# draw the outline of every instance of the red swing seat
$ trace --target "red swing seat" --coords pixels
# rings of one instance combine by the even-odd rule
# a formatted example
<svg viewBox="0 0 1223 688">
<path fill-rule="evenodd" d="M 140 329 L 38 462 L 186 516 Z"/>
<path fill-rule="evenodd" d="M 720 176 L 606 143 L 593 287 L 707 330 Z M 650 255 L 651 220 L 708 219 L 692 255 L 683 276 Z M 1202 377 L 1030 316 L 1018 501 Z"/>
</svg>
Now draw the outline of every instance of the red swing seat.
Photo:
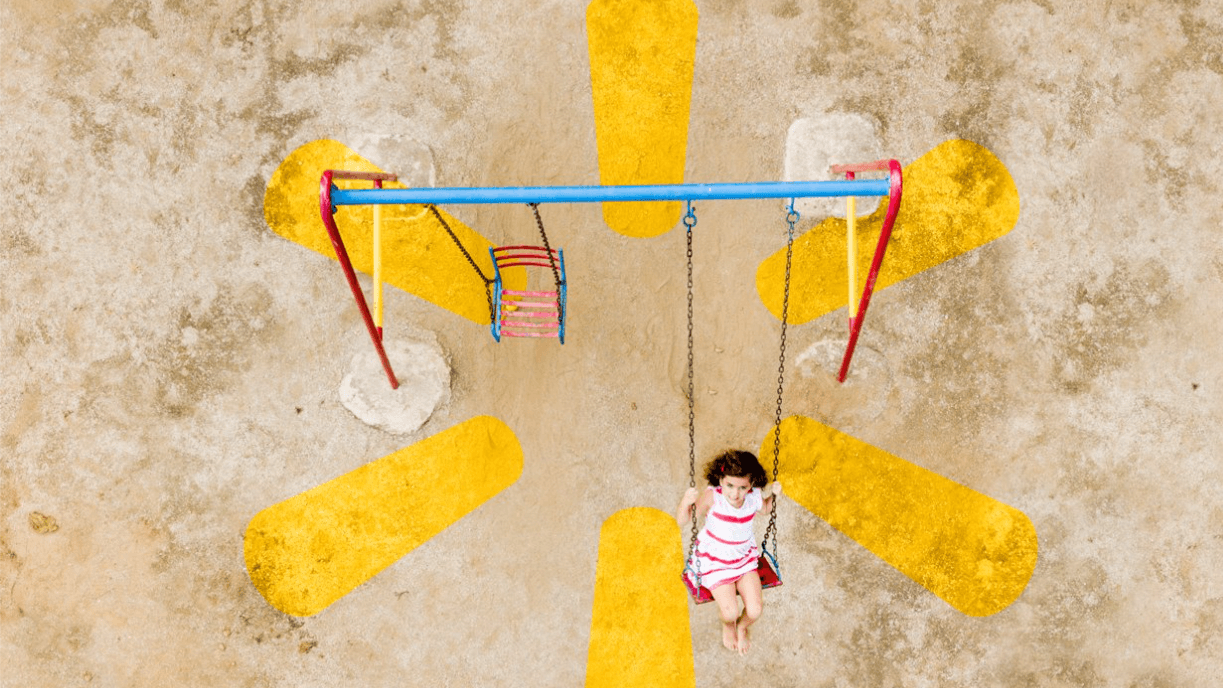
<svg viewBox="0 0 1223 688">
<path fill-rule="evenodd" d="M 782 585 L 774 557 L 768 550 L 761 548 L 762 555 L 758 559 L 757 572 L 760 578 L 762 590 Z M 703 585 L 698 588 L 688 573 L 694 570 L 688 565 L 680 575 L 685 585 L 696 604 L 702 604 L 713 600 L 711 592 Z"/>
</svg>

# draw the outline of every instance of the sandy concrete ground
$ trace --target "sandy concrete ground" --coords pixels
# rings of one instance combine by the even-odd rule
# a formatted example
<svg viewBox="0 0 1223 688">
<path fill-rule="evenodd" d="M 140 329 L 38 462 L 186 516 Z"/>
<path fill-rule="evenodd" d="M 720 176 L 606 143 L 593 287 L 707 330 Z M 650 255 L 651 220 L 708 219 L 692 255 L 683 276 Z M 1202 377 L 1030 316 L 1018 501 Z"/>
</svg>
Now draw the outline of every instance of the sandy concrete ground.
<svg viewBox="0 0 1223 688">
<path fill-rule="evenodd" d="M 369 345 L 335 263 L 273 235 L 262 218 L 263 190 L 277 163 L 303 142 L 396 133 L 431 147 L 439 186 L 598 183 L 583 2 L 38 2 L 11 0 L 1 7 L 4 183 L 9 216 L 0 228 L 0 680 L 4 686 L 141 685 L 424 685 L 574 686 L 583 682 L 599 525 L 616 510 L 637 505 L 671 510 L 687 482 L 683 373 L 683 244 L 679 233 L 637 241 L 607 231 L 595 206 L 548 207 L 545 214 L 570 264 L 570 336 L 567 345 L 493 344 L 484 329 L 399 291 L 388 294 L 387 327 L 434 332 L 454 367 L 450 402 L 408 439 L 367 427 L 341 406 L 336 389 L 353 352 Z M 789 501 L 780 508 L 788 585 L 771 594 L 749 658 L 732 658 L 716 644 L 716 611 L 703 607 L 692 616 L 698 686 L 732 686 L 759 679 L 776 686 L 1211 686 L 1223 662 L 1223 488 L 1219 488 L 1220 416 L 1223 256 L 1218 239 L 1223 93 L 1223 8 L 1216 2 L 865 3 L 713 0 L 698 3 L 701 14 L 687 165 L 692 182 L 779 179 L 789 124 L 799 118 L 851 112 L 876 121 L 882 148 L 905 163 L 952 137 L 990 148 L 1016 179 L 1023 211 L 1011 234 L 876 296 L 855 381 L 838 390 L 819 354 L 843 337 L 844 310 L 791 330 L 792 352 L 812 352 L 791 383 L 791 407 L 1023 510 L 1040 535 L 1040 560 L 1026 592 L 1007 610 L 983 619 L 966 617 Z M 472 416 L 500 416 L 518 435 L 527 460 L 519 482 L 319 616 L 296 620 L 272 609 L 251 586 L 241 559 L 245 525 L 260 509 Z M 699 455 L 730 445 L 756 447 L 770 425 L 777 325 L 754 293 L 755 267 L 778 247 L 782 216 L 777 202 L 710 203 L 702 212 L 697 265 Z M 466 208 L 462 219 L 498 241 L 533 233 L 524 208 Z"/>
</svg>

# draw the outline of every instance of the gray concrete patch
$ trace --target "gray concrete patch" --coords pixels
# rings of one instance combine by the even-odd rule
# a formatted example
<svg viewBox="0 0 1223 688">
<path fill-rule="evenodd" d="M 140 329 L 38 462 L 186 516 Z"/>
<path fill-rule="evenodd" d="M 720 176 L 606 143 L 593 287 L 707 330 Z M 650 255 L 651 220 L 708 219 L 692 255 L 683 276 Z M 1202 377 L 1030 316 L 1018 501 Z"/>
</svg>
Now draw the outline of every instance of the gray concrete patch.
<svg viewBox="0 0 1223 688">
<path fill-rule="evenodd" d="M 798 119 L 791 123 L 787 131 L 785 152 L 784 181 L 801 181 L 844 180 L 845 175 L 833 175 L 830 170 L 831 165 L 872 162 L 887 157 L 880 144 L 877 127 L 871 118 L 860 114 L 832 112 Z M 847 209 L 845 198 L 801 198 L 795 200 L 795 207 L 801 215 L 817 220 L 826 217 L 845 217 Z M 879 205 L 880 197 L 856 197 L 856 215 L 861 216 L 870 214 Z M 877 178 L 878 174 L 860 173 L 857 178 Z"/>
<path fill-rule="evenodd" d="M 450 369 L 441 347 L 433 340 L 399 338 L 384 343 L 385 351 L 399 385 L 393 389 L 372 343 L 368 349 L 354 355 L 339 387 L 339 397 L 344 406 L 363 422 L 393 434 L 410 435 L 422 427 L 438 407 L 450 400 Z"/>
</svg>

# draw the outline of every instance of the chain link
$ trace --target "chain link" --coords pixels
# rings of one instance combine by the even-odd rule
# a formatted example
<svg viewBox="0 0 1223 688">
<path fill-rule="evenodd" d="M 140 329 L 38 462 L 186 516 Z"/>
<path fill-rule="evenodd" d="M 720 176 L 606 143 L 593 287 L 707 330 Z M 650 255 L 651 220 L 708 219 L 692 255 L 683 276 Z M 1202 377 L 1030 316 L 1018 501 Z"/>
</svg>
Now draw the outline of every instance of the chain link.
<svg viewBox="0 0 1223 688">
<path fill-rule="evenodd" d="M 561 291 L 561 282 L 555 256 L 553 254 L 549 242 L 538 208 L 538 203 L 527 204 L 532 208 L 534 215 L 544 246 L 545 250 L 548 255 L 555 282 L 558 299 Z M 565 315 L 564 309 L 558 309 L 558 325 L 563 332 Z"/>
<path fill-rule="evenodd" d="M 486 276 L 454 233 L 449 225 L 443 218 L 435 205 L 427 205 L 429 209 L 446 231 L 472 267 L 483 281 L 490 315 L 490 322 L 496 321 L 496 310 L 490 286 L 494 281 Z"/>
<path fill-rule="evenodd" d="M 793 246 L 796 222 L 800 219 L 800 215 L 794 208 L 794 202 L 792 198 L 786 214 L 787 232 L 787 246 L 781 324 L 781 330 L 774 434 L 772 480 L 776 483 L 779 468 L 780 438 L 783 404 L 784 377 L 786 353 L 786 338 L 788 319 L 788 304 L 790 289 Z M 767 550 L 768 539 L 772 536 L 772 553 L 774 558 L 778 558 L 777 541 L 776 514 L 778 500 L 774 497 L 771 504 L 770 518 L 762 544 Z"/>
<path fill-rule="evenodd" d="M 683 221 L 686 231 L 687 285 L 687 385 L 690 480 L 690 488 L 696 488 L 695 453 L 694 336 L 694 307 L 693 250 L 693 228 L 698 224 L 694 207 L 689 200 Z M 691 526 L 691 539 L 687 561 L 695 563 L 696 585 L 698 591 L 701 585 L 700 564 L 699 558 L 694 556 L 698 531 L 695 505 L 694 503 Z"/>
</svg>

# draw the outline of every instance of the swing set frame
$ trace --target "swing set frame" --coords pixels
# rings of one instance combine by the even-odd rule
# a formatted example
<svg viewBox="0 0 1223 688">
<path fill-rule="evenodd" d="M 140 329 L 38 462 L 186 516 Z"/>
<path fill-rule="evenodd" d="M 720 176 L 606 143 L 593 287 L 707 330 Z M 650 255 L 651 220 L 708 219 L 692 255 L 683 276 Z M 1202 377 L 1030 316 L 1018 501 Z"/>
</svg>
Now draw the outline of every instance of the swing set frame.
<svg viewBox="0 0 1223 688">
<path fill-rule="evenodd" d="M 375 314 L 371 312 L 359 283 L 334 216 L 339 206 L 371 205 L 375 206 L 417 204 L 432 207 L 442 204 L 523 204 L 643 201 L 681 201 L 786 198 L 793 199 L 811 197 L 849 197 L 852 206 L 852 197 L 888 196 L 889 205 L 867 279 L 859 299 L 850 298 L 850 335 L 837 379 L 844 383 L 899 207 L 903 187 L 901 165 L 894 159 L 855 165 L 833 166 L 832 172 L 848 176 L 845 180 L 819 181 L 651 185 L 497 187 L 383 188 L 383 182 L 398 180 L 395 174 L 386 173 L 325 170 L 320 179 L 320 215 L 374 346 L 392 387 L 397 388 L 398 382 L 382 343 L 380 259 L 375 261 Z M 335 180 L 373 181 L 373 189 L 339 189 Z M 857 172 L 885 170 L 890 173 L 886 179 L 855 179 Z M 848 260 L 852 277 L 856 258 L 851 240 Z M 852 213 L 848 219 L 851 238 L 854 219 Z M 375 254 L 379 251 L 379 241 L 375 239 Z M 857 292 L 850 281 L 850 294 Z M 489 313 L 495 325 L 496 313 Z"/>
</svg>

